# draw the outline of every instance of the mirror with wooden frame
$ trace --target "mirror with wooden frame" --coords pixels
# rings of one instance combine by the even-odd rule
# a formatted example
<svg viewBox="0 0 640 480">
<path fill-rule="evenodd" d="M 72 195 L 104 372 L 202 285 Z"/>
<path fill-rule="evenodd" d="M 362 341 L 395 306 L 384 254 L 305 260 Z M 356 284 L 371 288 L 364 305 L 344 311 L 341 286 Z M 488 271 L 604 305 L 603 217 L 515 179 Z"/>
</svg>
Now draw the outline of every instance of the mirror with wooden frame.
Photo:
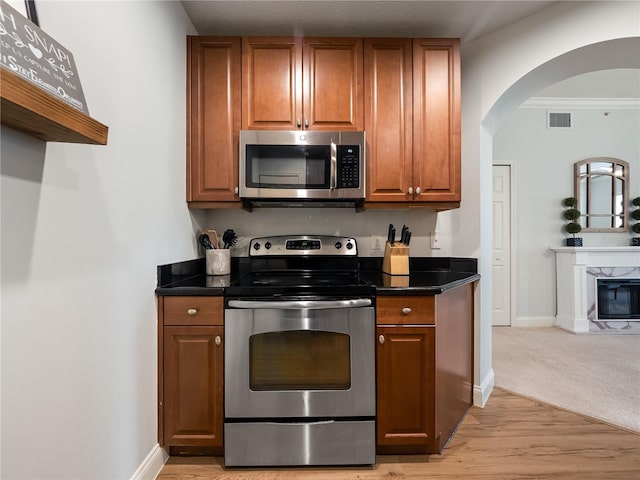
<svg viewBox="0 0 640 480">
<path fill-rule="evenodd" d="M 581 213 L 579 222 L 585 232 L 626 232 L 628 227 L 628 193 L 629 163 L 616 158 L 602 157 L 585 159 L 575 163 L 574 167 L 575 177 L 575 196 L 577 200 L 577 208 Z"/>
</svg>

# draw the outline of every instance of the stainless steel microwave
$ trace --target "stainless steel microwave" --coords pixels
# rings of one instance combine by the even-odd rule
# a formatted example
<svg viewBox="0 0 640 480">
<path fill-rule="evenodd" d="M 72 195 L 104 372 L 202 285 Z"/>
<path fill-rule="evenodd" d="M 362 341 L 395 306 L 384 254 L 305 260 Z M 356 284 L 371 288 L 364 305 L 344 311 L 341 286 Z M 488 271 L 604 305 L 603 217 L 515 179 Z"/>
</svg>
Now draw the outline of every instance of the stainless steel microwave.
<svg viewBox="0 0 640 480">
<path fill-rule="evenodd" d="M 285 131 L 253 131 L 244 130 L 240 132 L 239 173 L 240 197 L 246 202 L 259 206 L 265 206 L 283 204 L 287 206 L 317 206 L 321 203 L 344 206 L 361 204 L 365 196 L 365 132 Z"/>
</svg>

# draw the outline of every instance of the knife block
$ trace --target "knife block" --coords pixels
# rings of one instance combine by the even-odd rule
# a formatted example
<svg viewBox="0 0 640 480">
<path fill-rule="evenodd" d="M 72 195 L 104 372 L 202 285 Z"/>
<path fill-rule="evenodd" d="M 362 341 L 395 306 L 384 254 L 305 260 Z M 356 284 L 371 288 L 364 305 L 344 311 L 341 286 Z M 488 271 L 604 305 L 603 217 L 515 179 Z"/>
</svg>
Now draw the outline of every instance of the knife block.
<svg viewBox="0 0 640 480">
<path fill-rule="evenodd" d="M 409 275 L 409 252 L 410 248 L 404 244 L 398 243 L 391 245 L 390 242 L 386 242 L 385 246 L 385 250 L 382 268 L 382 272 L 392 275 Z"/>
</svg>

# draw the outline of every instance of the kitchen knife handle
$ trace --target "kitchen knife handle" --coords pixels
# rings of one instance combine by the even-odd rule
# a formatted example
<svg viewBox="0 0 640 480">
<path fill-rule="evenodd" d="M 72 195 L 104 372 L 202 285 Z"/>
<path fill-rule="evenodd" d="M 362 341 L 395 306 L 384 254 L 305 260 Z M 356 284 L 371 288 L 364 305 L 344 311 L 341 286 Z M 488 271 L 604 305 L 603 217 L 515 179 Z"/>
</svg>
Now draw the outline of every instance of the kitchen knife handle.
<svg viewBox="0 0 640 480">
<path fill-rule="evenodd" d="M 408 227 L 405 225 L 403 225 L 401 232 L 400 242 L 403 244 L 407 243 L 406 242 L 406 236 L 408 231 Z"/>
</svg>

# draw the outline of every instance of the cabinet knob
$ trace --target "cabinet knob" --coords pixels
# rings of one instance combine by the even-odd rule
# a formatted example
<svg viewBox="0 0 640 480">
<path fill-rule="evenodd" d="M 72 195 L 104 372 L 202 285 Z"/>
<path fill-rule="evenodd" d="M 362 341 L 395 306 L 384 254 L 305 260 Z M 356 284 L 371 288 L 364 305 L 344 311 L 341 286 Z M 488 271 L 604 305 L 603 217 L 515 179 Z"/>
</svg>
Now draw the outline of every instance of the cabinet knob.
<svg viewBox="0 0 640 480">
<path fill-rule="evenodd" d="M 309 119 L 307 118 L 306 117 L 304 121 L 305 127 L 306 128 L 310 127 L 309 126 Z"/>
<path fill-rule="evenodd" d="M 378 340 L 380 344 L 384 344 L 385 340 L 385 339 L 384 335 L 379 335 Z"/>
<path fill-rule="evenodd" d="M 301 119 L 299 118 L 296 119 L 296 124 L 298 128 L 301 127 L 302 123 L 301 124 Z"/>
<path fill-rule="evenodd" d="M 409 194 L 413 194 L 413 187 L 409 187 L 408 192 Z"/>
<path fill-rule="evenodd" d="M 239 188 L 236 186 L 234 190 L 234 192 L 237 196 L 239 193 Z"/>
<path fill-rule="evenodd" d="M 416 189 L 416 194 L 419 195 L 421 194 L 421 189 L 422 188 L 418 187 Z"/>
<path fill-rule="evenodd" d="M 402 309 L 402 313 L 406 315 L 410 314 L 412 311 L 413 310 L 409 307 L 405 307 Z"/>
<path fill-rule="evenodd" d="M 187 310 L 187 314 L 192 316 L 197 314 L 197 309 L 191 308 Z"/>
<path fill-rule="evenodd" d="M 221 344 L 221 340 L 222 341 L 220 336 L 216 336 L 215 339 L 215 344 L 219 346 Z"/>
</svg>

